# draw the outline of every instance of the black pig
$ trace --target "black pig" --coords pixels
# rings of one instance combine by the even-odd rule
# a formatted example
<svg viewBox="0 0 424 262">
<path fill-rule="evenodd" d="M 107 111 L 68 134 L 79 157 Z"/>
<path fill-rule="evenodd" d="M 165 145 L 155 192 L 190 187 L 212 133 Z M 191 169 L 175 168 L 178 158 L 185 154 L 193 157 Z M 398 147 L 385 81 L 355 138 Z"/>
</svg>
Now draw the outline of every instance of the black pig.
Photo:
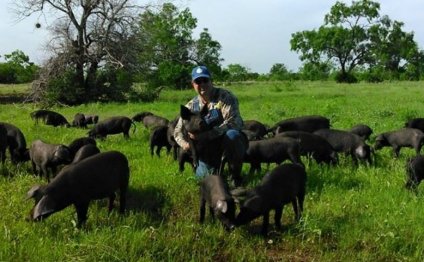
<svg viewBox="0 0 424 262">
<path fill-rule="evenodd" d="M 373 132 L 373 131 L 368 125 L 362 124 L 358 124 L 349 129 L 348 131 L 357 135 L 361 137 L 364 141 L 368 140 L 370 136 Z"/>
<path fill-rule="evenodd" d="M 244 157 L 248 144 L 247 138 L 243 135 L 238 139 L 230 140 L 225 134 L 212 139 L 195 140 L 189 139 L 190 147 L 193 159 L 193 163 L 196 168 L 199 158 L 208 165 L 218 170 L 221 175 L 223 172 L 225 163 L 227 163 L 235 185 L 240 185 L 242 181 L 241 176 L 241 171 Z M 207 107 L 203 107 L 202 111 L 198 113 L 194 113 L 184 106 L 182 104 L 180 108 L 181 112 L 181 118 L 183 122 L 183 132 L 197 134 L 210 130 L 212 127 L 208 125 L 204 119 L 204 116 L 207 112 Z"/>
<path fill-rule="evenodd" d="M 398 130 L 394 131 L 387 132 L 379 134 L 376 138 L 374 148 L 378 150 L 384 147 L 390 146 L 393 148 L 393 152 L 396 157 L 399 157 L 399 152 L 402 147 L 407 147 L 414 148 L 417 154 L 419 154 L 424 141 L 424 134 L 421 130 L 413 128 L 403 128 Z"/>
<path fill-rule="evenodd" d="M 68 127 L 71 125 L 69 123 L 64 116 L 59 113 L 53 111 L 47 110 L 38 110 L 33 112 L 30 115 L 33 120 L 35 120 L 36 125 L 37 124 L 39 119 L 40 119 L 47 125 L 51 125 L 55 127 L 64 125 Z"/>
<path fill-rule="evenodd" d="M 168 125 L 163 125 L 165 126 L 160 125 L 162 126 L 157 126 L 152 129 L 150 136 L 150 152 L 153 157 L 154 151 L 155 146 L 156 148 L 156 154 L 159 158 L 160 156 L 160 152 L 162 148 L 162 147 L 166 147 L 167 151 L 168 154 L 171 150 L 171 146 L 168 141 L 167 135 L 168 129 Z"/>
<path fill-rule="evenodd" d="M 289 131 L 285 132 L 279 133 L 275 136 L 282 136 L 291 137 L 299 140 L 300 144 L 300 155 L 311 156 L 313 157 L 317 163 L 336 164 L 338 161 L 337 153 L 326 139 L 318 135 L 312 133 L 301 131 Z"/>
<path fill-rule="evenodd" d="M 95 146 L 97 145 L 95 139 L 87 137 L 83 137 L 75 139 L 68 145 L 68 147 L 71 153 L 73 159 L 76 153 L 82 146 L 86 145 L 91 144 Z"/>
<path fill-rule="evenodd" d="M 370 146 L 364 142 L 362 138 L 355 134 L 347 131 L 334 129 L 321 129 L 314 132 L 314 134 L 318 135 L 326 139 L 331 145 L 336 152 L 343 153 L 347 155 L 350 155 L 354 164 L 357 164 L 358 160 L 359 159 L 368 161 L 369 165 L 373 163 L 371 157 L 372 151 Z"/>
<path fill-rule="evenodd" d="M 93 155 L 100 153 L 100 152 L 99 148 L 95 145 L 91 144 L 87 144 L 87 145 L 82 146 L 76 153 L 71 164 L 79 162 L 84 159 Z"/>
<path fill-rule="evenodd" d="M 133 121 L 129 118 L 124 116 L 114 116 L 116 117 L 111 117 L 104 120 L 96 124 L 88 133 L 89 137 L 92 138 L 99 138 L 103 139 L 107 137 L 108 136 L 106 135 L 123 133 L 124 137 L 124 138 L 128 139 L 129 137 L 129 130 L 132 124 L 133 126 L 134 124 L 134 133 L 135 131 L 135 125 Z"/>
<path fill-rule="evenodd" d="M 416 191 L 418 186 L 420 183 L 424 178 L 424 156 L 420 155 L 417 155 L 407 161 L 406 169 L 407 177 L 406 185 L 405 185 L 407 189 L 415 190 Z"/>
<path fill-rule="evenodd" d="M 283 120 L 275 124 L 269 131 L 274 133 L 278 133 L 288 131 L 298 131 L 313 132 L 319 129 L 326 128 L 330 128 L 330 120 L 326 117 L 315 115 L 309 116 L 301 116 Z"/>
<path fill-rule="evenodd" d="M 7 146 L 8 146 L 11 157 L 12 163 L 24 162 L 29 160 L 29 154 L 25 138 L 21 130 L 17 127 L 11 124 L 3 122 L 0 122 L 0 125 L 4 126 L 7 132 Z"/>
<path fill-rule="evenodd" d="M 303 165 L 301 161 L 300 154 L 300 144 L 299 140 L 294 138 L 278 136 L 278 137 L 255 141 L 250 141 L 244 158 L 244 162 L 252 164 L 251 165 L 249 173 L 252 174 L 256 171 L 260 172 L 261 168 L 261 163 L 272 163 L 281 164 L 284 160 L 289 159 L 294 163 L 298 164 Z"/>
<path fill-rule="evenodd" d="M 299 220 L 303 211 L 303 205 L 305 194 L 307 176 L 305 170 L 301 165 L 289 163 L 278 166 L 269 173 L 264 176 L 260 184 L 247 192 L 245 201 L 241 204 L 240 211 L 235 220 L 235 225 L 238 226 L 246 224 L 258 217 L 263 216 L 263 221 L 261 233 L 267 236 L 269 221 L 269 214 L 271 210 L 275 210 L 275 224 L 278 230 L 281 228 L 281 219 L 284 205 L 292 202 L 296 220 Z"/>
<path fill-rule="evenodd" d="M 120 213 L 124 213 L 126 204 L 126 193 L 128 188 L 129 178 L 129 169 L 127 157 L 118 151 L 111 151 L 94 155 L 74 164 L 65 167 L 49 184 L 42 186 L 37 185 L 31 188 L 28 193 L 28 198 L 35 198 L 35 205 L 31 211 L 31 219 L 37 221 L 44 219 L 52 214 L 61 210 L 73 204 L 76 209 L 78 222 L 77 225 L 80 226 L 87 220 L 87 213 L 90 201 L 96 199 L 109 198 L 109 213 L 113 208 L 113 203 L 115 199 L 115 192 L 119 190 L 120 196 Z"/>
<path fill-rule="evenodd" d="M 72 125 L 76 127 L 85 128 L 87 128 L 87 124 L 85 119 L 85 115 L 81 113 L 76 113 L 74 117 L 74 120 L 72 121 Z"/>
<path fill-rule="evenodd" d="M 156 126 L 162 126 L 167 125 L 169 124 L 169 120 L 163 117 L 155 115 L 148 115 L 144 117 L 142 121 L 144 126 L 147 128 L 152 128 Z"/>
<path fill-rule="evenodd" d="M 228 187 L 225 183 L 223 177 L 216 175 L 208 175 L 201 181 L 200 186 L 200 223 L 204 223 L 206 204 L 209 206 L 210 214 L 212 218 L 216 217 L 220 220 L 227 230 L 234 229 L 235 207 L 235 203 L 232 197 L 229 192 Z"/>
<path fill-rule="evenodd" d="M 411 128 L 415 128 L 421 130 L 423 133 L 424 131 L 424 118 L 415 118 L 411 119 L 406 122 L 404 127 Z"/>
<path fill-rule="evenodd" d="M 0 160 L 2 164 L 2 166 L 4 165 L 6 157 L 7 141 L 7 132 L 6 128 L 2 125 L 0 123 Z"/>
<path fill-rule="evenodd" d="M 49 168 L 52 172 L 54 176 L 56 174 L 56 170 L 59 165 L 65 164 L 69 164 L 72 160 L 72 156 L 70 151 L 68 147 L 64 145 L 58 144 L 47 144 L 40 140 L 36 140 L 32 142 L 29 152 L 34 174 L 37 175 L 37 169 L 41 172 L 38 174 L 46 176 L 47 180 L 50 181 Z"/>
</svg>

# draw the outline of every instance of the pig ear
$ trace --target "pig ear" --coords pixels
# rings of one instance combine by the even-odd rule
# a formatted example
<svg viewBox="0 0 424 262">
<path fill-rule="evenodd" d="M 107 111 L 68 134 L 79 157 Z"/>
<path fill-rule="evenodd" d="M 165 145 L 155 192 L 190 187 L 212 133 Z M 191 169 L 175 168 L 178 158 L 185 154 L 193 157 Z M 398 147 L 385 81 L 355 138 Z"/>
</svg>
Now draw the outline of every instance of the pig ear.
<svg viewBox="0 0 424 262">
<path fill-rule="evenodd" d="M 180 114 L 182 119 L 185 120 L 189 120 L 192 115 L 193 115 L 191 111 L 186 107 L 182 105 L 180 107 Z"/>
<path fill-rule="evenodd" d="M 48 216 L 56 211 L 54 207 L 55 207 L 56 203 L 50 196 L 46 195 L 41 198 L 41 199 L 36 205 L 33 210 L 32 216 L 33 220 L 38 220 L 36 219 L 44 218 Z"/>
<path fill-rule="evenodd" d="M 226 213 L 228 208 L 227 203 L 227 202 L 222 200 L 218 200 L 216 204 L 216 209 L 220 211 L 225 214 Z"/>
<path fill-rule="evenodd" d="M 25 200 L 27 200 L 31 198 L 37 198 L 41 193 L 40 188 L 41 190 L 41 186 L 40 185 L 36 185 L 34 186 L 27 192 L 27 196 L 26 196 Z"/>
</svg>

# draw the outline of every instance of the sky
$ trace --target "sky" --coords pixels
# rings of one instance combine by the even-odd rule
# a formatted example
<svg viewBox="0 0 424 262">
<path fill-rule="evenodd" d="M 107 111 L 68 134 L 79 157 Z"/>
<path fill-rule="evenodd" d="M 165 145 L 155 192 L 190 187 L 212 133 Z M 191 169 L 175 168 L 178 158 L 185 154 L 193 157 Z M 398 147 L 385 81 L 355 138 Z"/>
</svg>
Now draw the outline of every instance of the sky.
<svg viewBox="0 0 424 262">
<path fill-rule="evenodd" d="M 181 0 L 177 0 L 172 3 L 181 8 L 189 8 L 192 14 L 197 20 L 197 27 L 194 31 L 194 38 L 198 37 L 203 28 L 207 28 L 213 39 L 218 41 L 222 45 L 221 56 L 224 60 L 222 64 L 226 66 L 230 64 L 240 64 L 248 68 L 251 72 L 268 73 L 273 65 L 277 63 L 282 63 L 290 70 L 297 71 L 301 64 L 298 53 L 290 50 L 290 40 L 293 33 L 301 31 L 318 29 L 323 23 L 324 17 L 337 1 L 332 0 Z M 44 43 L 50 38 L 44 26 L 40 29 L 35 28 L 36 22 L 48 23 L 44 17 L 33 16 L 21 21 L 16 21 L 16 16 L 10 9 L 14 1 L 6 0 L 0 0 L 0 2 L 7 2 L 0 10 L 0 55 L 9 54 L 16 50 L 21 50 L 34 62 L 40 64 L 47 56 L 43 49 Z M 424 49 L 424 0 L 380 0 L 380 15 L 387 15 L 393 20 L 404 22 L 403 30 L 407 32 L 414 32 L 414 38 L 420 49 Z M 341 1 L 350 5 L 352 1 Z M 2 56 L 0 62 L 4 61 Z"/>
</svg>

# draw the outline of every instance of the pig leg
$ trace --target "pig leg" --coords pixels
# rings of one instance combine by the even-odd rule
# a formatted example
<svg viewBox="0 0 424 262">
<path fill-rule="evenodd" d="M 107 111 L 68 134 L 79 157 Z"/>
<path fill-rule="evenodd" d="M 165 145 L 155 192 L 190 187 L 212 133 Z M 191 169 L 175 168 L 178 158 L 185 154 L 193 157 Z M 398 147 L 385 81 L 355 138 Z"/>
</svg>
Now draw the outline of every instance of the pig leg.
<svg viewBox="0 0 424 262">
<path fill-rule="evenodd" d="M 276 228 L 279 230 L 281 229 L 281 219 L 282 215 L 283 207 L 280 207 L 275 209 L 275 213 L 274 220 Z"/>
<path fill-rule="evenodd" d="M 292 202 L 293 210 L 295 214 L 295 219 L 298 221 L 300 218 L 300 214 L 299 207 L 297 203 L 297 199 L 295 197 L 295 199 L 290 202 Z"/>
<path fill-rule="evenodd" d="M 89 203 L 90 202 L 82 202 L 78 203 L 75 203 L 75 206 L 77 214 L 77 226 L 78 228 L 82 226 L 82 225 L 87 219 L 87 214 Z"/>
<path fill-rule="evenodd" d="M 267 236 L 269 221 L 269 211 L 267 212 L 265 212 L 263 216 L 263 222 L 262 226 L 261 233 L 263 236 Z"/>
<path fill-rule="evenodd" d="M 160 157 L 160 153 L 161 147 L 159 146 L 157 146 L 156 153 L 157 156 Z"/>
<path fill-rule="evenodd" d="M 114 201 L 116 197 L 115 193 L 112 193 L 109 197 L 109 202 L 108 209 L 109 213 L 111 212 L 114 206 Z"/>
<path fill-rule="evenodd" d="M 400 147 L 398 146 L 394 146 L 393 149 L 394 154 L 397 159 L 399 157 Z"/>
<path fill-rule="evenodd" d="M 34 175 L 37 176 L 37 174 L 38 174 L 36 165 L 34 161 L 31 161 L 31 163 Z"/>
<path fill-rule="evenodd" d="M 124 134 L 124 137 L 125 139 L 129 139 L 129 132 L 127 131 L 122 133 Z"/>
<path fill-rule="evenodd" d="M 199 222 L 202 223 L 204 222 L 205 215 L 206 203 L 205 199 L 202 198 L 200 202 L 200 217 Z"/>
</svg>

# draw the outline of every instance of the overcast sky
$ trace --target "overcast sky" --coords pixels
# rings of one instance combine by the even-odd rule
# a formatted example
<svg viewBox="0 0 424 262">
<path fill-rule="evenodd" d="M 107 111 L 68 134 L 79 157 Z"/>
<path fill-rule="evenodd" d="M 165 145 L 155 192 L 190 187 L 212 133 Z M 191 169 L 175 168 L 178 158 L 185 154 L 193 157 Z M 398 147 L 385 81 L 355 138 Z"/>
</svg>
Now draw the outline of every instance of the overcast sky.
<svg viewBox="0 0 424 262">
<path fill-rule="evenodd" d="M 223 65 L 237 63 L 247 67 L 253 72 L 268 73 L 273 64 L 283 63 L 291 70 L 297 71 L 301 64 L 297 53 L 290 51 L 290 44 L 291 34 L 299 31 L 316 29 L 323 24 L 324 17 L 337 0 L 183 0 L 179 0 L 173 3 L 182 8 L 188 7 L 193 15 L 198 19 L 197 28 L 194 33 L 194 37 L 198 38 L 200 31 L 204 28 L 208 28 L 212 38 L 218 41 L 222 46 Z M 37 17 L 31 17 L 16 23 L 16 18 L 9 8 L 13 1 L 5 0 L 0 0 L 9 3 L 0 9 L 0 55 L 9 54 L 15 50 L 19 49 L 29 56 L 31 61 L 41 63 L 45 56 L 42 48 L 43 44 L 49 38 L 47 32 L 42 28 L 37 30 L 34 25 L 37 21 Z M 404 22 L 403 30 L 409 32 L 413 31 L 415 35 L 414 39 L 419 45 L 420 49 L 424 49 L 424 0 L 380 0 L 380 15 L 388 15 L 391 19 Z M 350 5 L 352 1 L 342 1 Z M 45 22 L 43 18 L 39 18 L 41 23 Z"/>
</svg>

